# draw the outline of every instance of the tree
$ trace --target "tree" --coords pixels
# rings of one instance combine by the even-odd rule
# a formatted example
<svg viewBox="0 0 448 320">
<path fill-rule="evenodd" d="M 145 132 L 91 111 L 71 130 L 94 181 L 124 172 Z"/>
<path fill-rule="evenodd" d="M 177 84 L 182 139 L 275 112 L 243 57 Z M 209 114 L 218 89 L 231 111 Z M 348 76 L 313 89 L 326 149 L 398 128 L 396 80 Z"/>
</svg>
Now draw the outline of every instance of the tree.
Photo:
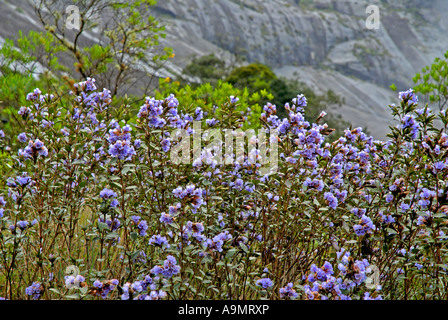
<svg viewBox="0 0 448 320">
<path fill-rule="evenodd" d="M 419 83 L 414 88 L 415 91 L 423 94 L 427 102 L 436 104 L 441 111 L 447 106 L 448 100 L 448 51 L 444 55 L 445 59 L 435 58 L 434 62 L 431 66 L 427 66 L 422 69 L 423 75 L 418 72 L 413 79 L 415 83 Z"/>
<path fill-rule="evenodd" d="M 80 80 L 90 77 L 94 77 L 99 87 L 110 88 L 113 96 L 117 95 L 119 92 L 124 93 L 136 87 L 142 90 L 146 93 L 149 89 L 155 74 L 154 70 L 160 67 L 160 63 L 172 55 L 172 50 L 168 48 L 160 50 L 158 39 L 165 36 L 162 32 L 164 28 L 151 14 L 150 7 L 156 3 L 154 0 L 115 1 L 93 0 L 77 0 L 72 3 L 79 11 L 79 21 L 79 30 L 66 23 L 71 16 L 70 12 L 66 12 L 67 3 L 54 0 L 35 0 L 35 11 L 44 28 L 51 34 L 70 56 L 74 64 L 75 70 L 70 75 Z M 98 35 L 98 43 L 93 42 L 87 37 L 88 33 L 95 30 Z"/>
<path fill-rule="evenodd" d="M 254 92 L 262 90 L 269 90 L 270 88 L 271 82 L 277 78 L 275 74 L 268 66 L 258 63 L 253 63 L 248 65 L 240 67 L 235 68 L 225 80 L 227 82 L 231 84 L 235 87 L 240 89 L 247 88 L 250 92 Z"/>
<path fill-rule="evenodd" d="M 17 117 L 17 111 L 21 106 L 26 104 L 26 94 L 38 87 L 45 91 L 54 91 L 56 95 L 65 89 L 54 73 L 67 71 L 67 68 L 59 63 L 57 54 L 64 49 L 56 43 L 51 35 L 40 32 L 30 31 L 26 36 L 19 30 L 19 35 L 17 40 L 6 39 L 3 45 L 0 49 L 0 111 L 2 121 L 7 132 L 11 131 L 13 128 L 10 122 L 11 118 Z"/>
<path fill-rule="evenodd" d="M 185 74 L 194 77 L 198 77 L 204 83 L 209 83 L 214 86 L 218 83 L 217 82 L 223 78 L 225 73 L 226 63 L 222 60 L 217 57 L 212 53 L 198 58 L 193 59 L 191 63 L 186 66 L 183 70 L 183 74 Z"/>
</svg>

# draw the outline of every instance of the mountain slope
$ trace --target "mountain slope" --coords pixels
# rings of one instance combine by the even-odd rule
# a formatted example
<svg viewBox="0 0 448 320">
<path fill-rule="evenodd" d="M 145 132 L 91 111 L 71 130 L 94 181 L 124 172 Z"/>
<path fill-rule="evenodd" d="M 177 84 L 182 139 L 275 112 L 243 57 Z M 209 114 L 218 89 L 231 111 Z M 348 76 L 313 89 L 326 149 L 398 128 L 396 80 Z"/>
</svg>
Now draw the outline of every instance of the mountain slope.
<svg viewBox="0 0 448 320">
<path fill-rule="evenodd" d="M 267 64 L 279 75 L 304 82 L 318 92 L 332 90 L 345 98 L 345 104 L 341 107 L 334 106 L 333 112 L 340 114 L 355 126 L 367 127 L 376 138 L 382 139 L 392 123 L 388 104 L 397 102 L 397 95 L 387 87 L 394 82 L 399 90 L 405 90 L 413 86 L 412 77 L 448 49 L 448 1 L 444 0 L 336 0 L 159 0 L 154 8 L 154 15 L 166 25 L 167 38 L 161 41 L 162 45 L 173 47 L 176 56 L 168 62 L 158 75 L 175 77 L 193 58 L 213 52 L 227 61 L 234 61 L 236 56 L 244 57 L 247 62 L 259 62 Z M 2 38 L 18 36 L 16 31 L 43 30 L 34 13 L 31 3 L 27 0 L 0 0 L 0 44 Z M 373 4 L 379 6 L 381 26 L 378 30 L 366 29 L 366 7 Z M 92 32 L 84 41 L 94 41 L 100 36 Z"/>
</svg>

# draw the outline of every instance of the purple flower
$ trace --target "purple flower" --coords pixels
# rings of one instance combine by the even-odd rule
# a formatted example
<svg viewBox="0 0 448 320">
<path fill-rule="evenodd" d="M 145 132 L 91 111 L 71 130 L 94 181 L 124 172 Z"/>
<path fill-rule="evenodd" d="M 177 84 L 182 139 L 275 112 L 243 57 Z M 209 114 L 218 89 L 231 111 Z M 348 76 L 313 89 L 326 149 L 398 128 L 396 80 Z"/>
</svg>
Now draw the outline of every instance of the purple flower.
<svg viewBox="0 0 448 320">
<path fill-rule="evenodd" d="M 202 120 L 204 116 L 204 114 L 201 108 L 199 107 L 197 107 L 195 111 L 195 113 L 196 119 L 194 120 L 198 121 Z"/>
<path fill-rule="evenodd" d="M 378 295 L 374 298 L 370 297 L 370 293 L 369 292 L 365 292 L 364 295 L 363 299 L 366 300 L 382 300 L 382 299 L 381 295 Z"/>
<path fill-rule="evenodd" d="M 418 131 L 420 127 L 418 123 L 416 122 L 414 116 L 412 115 L 408 115 L 408 114 L 404 116 L 401 122 L 401 129 L 411 128 L 412 138 L 414 139 L 417 137 Z"/>
<path fill-rule="evenodd" d="M 25 289 L 26 294 L 33 297 L 34 300 L 40 299 L 39 298 L 43 292 L 44 289 L 41 283 L 37 282 L 33 282 L 33 284 Z"/>
<path fill-rule="evenodd" d="M 333 274 L 334 273 L 332 265 L 327 261 L 325 261 L 323 267 L 322 265 L 322 270 L 324 271 L 327 276 L 329 276 Z"/>
<path fill-rule="evenodd" d="M 149 244 L 152 245 L 156 245 L 161 247 L 165 246 L 166 248 L 170 248 L 170 246 L 166 237 L 158 235 L 153 235 L 149 240 Z"/>
<path fill-rule="evenodd" d="M 113 208 L 116 208 L 119 204 L 118 200 L 117 199 L 113 199 L 110 203 L 109 206 Z"/>
<path fill-rule="evenodd" d="M 117 195 L 114 191 L 107 188 L 104 188 L 100 193 L 100 197 L 106 201 L 107 200 L 111 200 L 109 203 L 109 207 L 114 208 L 115 208 L 120 204 L 119 201 L 114 198 L 118 196 Z"/>
<path fill-rule="evenodd" d="M 338 199 L 330 192 L 325 192 L 324 194 L 324 198 L 327 202 L 327 203 L 332 209 L 336 209 L 336 208 L 338 205 Z"/>
<path fill-rule="evenodd" d="M 105 222 L 104 219 L 102 218 L 98 218 L 98 221 L 104 223 L 104 221 L 112 232 L 113 231 L 117 231 L 121 224 L 118 218 L 115 218 L 112 220 L 108 218 Z"/>
<path fill-rule="evenodd" d="M 233 239 L 232 238 L 232 237 L 227 230 L 219 234 L 212 239 L 207 239 L 206 242 L 207 247 L 213 250 L 215 250 L 219 252 L 222 252 L 222 247 L 225 241 Z"/>
<path fill-rule="evenodd" d="M 162 140 L 161 145 L 162 145 L 162 149 L 164 152 L 168 152 L 170 149 L 170 147 L 171 143 L 169 138 L 166 138 Z"/>
<path fill-rule="evenodd" d="M 421 193 L 419 194 L 420 198 L 419 202 L 418 200 L 418 205 L 422 207 L 422 208 L 426 208 L 430 203 L 430 200 L 431 198 L 436 196 L 436 192 L 428 189 L 427 188 L 423 188 Z"/>
<path fill-rule="evenodd" d="M 273 286 L 273 282 L 268 278 L 263 278 L 256 281 L 256 285 L 264 289 L 266 289 Z"/>
<path fill-rule="evenodd" d="M 443 161 L 439 161 L 439 162 L 434 163 L 433 173 L 436 173 L 443 170 L 444 168 L 445 170 L 445 163 Z"/>
<path fill-rule="evenodd" d="M 140 222 L 141 217 L 136 215 L 132 215 L 131 218 L 132 221 L 136 224 L 138 224 L 139 220 Z"/>
<path fill-rule="evenodd" d="M 53 121 L 48 121 L 44 119 L 43 121 L 42 119 L 41 127 L 44 128 L 51 127 L 55 124 L 54 123 Z"/>
<path fill-rule="evenodd" d="M 160 217 L 159 221 L 166 224 L 170 224 L 173 223 L 173 219 L 170 214 L 168 214 L 164 212 L 162 212 Z"/>
<path fill-rule="evenodd" d="M 43 142 L 38 139 L 37 138 L 34 142 L 30 140 L 27 147 L 25 147 L 24 151 L 24 155 L 26 158 L 30 158 L 37 157 L 37 155 L 46 156 L 48 155 L 48 149 L 44 146 Z"/>
<path fill-rule="evenodd" d="M 385 199 L 387 203 L 393 202 L 392 201 L 394 198 L 395 197 L 391 194 L 387 194 Z"/>
<path fill-rule="evenodd" d="M 27 136 L 25 132 L 23 132 L 18 135 L 18 140 L 23 143 L 27 142 Z"/>
<path fill-rule="evenodd" d="M 366 213 L 366 209 L 362 208 L 354 208 L 350 211 L 354 214 L 359 218 L 360 218 Z"/>
<path fill-rule="evenodd" d="M 27 229 L 26 228 L 28 225 L 29 224 L 28 221 L 19 221 L 18 220 L 17 225 L 21 230 Z"/>
<path fill-rule="evenodd" d="M 31 109 L 29 107 L 25 107 L 23 106 L 19 109 L 18 114 L 21 115 L 23 117 L 25 117 L 29 115 L 31 115 L 31 119 L 33 117 L 31 113 Z"/>
<path fill-rule="evenodd" d="M 5 206 L 6 205 L 6 201 L 4 200 L 3 196 L 0 196 L 0 206 Z"/>
<path fill-rule="evenodd" d="M 395 221 L 394 217 L 391 215 L 384 215 L 380 210 L 379 215 L 381 219 L 381 221 L 383 224 L 387 224 L 394 223 Z"/>
<path fill-rule="evenodd" d="M 244 182 L 243 180 L 238 178 L 238 179 L 235 180 L 235 186 L 241 190 L 242 186 L 243 186 Z"/>
<path fill-rule="evenodd" d="M 100 192 L 100 197 L 106 200 L 107 199 L 113 198 L 117 197 L 117 195 L 113 190 L 106 188 Z"/>
<path fill-rule="evenodd" d="M 293 107 L 290 108 L 293 110 L 302 111 L 304 107 L 308 106 L 307 105 L 307 101 L 306 97 L 302 94 L 301 94 L 297 96 L 297 98 L 292 99 Z"/>
<path fill-rule="evenodd" d="M 95 79 L 88 77 L 86 81 L 77 83 L 78 84 L 74 84 L 74 87 L 80 91 L 88 92 L 90 91 L 94 91 L 97 89 L 94 83 L 95 83 Z"/>
<path fill-rule="evenodd" d="M 187 200 L 192 206 L 193 207 L 192 209 L 193 213 L 196 213 L 197 209 L 202 205 L 206 203 L 203 200 L 203 191 L 201 188 L 197 188 L 193 185 L 187 185 L 184 190 L 181 186 L 173 190 L 173 192 L 174 196 L 178 198 Z"/>
<path fill-rule="evenodd" d="M 319 191 L 322 191 L 324 187 L 324 182 L 321 180 L 317 179 L 311 180 L 311 178 L 307 177 L 303 185 L 308 187 L 309 188 L 313 188 Z"/>
<path fill-rule="evenodd" d="M 228 97 L 230 98 L 230 103 L 233 104 L 237 103 L 239 100 L 239 98 L 232 96 Z"/>
<path fill-rule="evenodd" d="M 405 211 L 409 210 L 410 206 L 409 204 L 402 202 L 404 203 L 401 203 L 400 207 L 402 211 L 403 212 L 407 212 Z"/>
<path fill-rule="evenodd" d="M 69 136 L 69 132 L 67 128 L 63 127 L 65 128 L 63 128 L 59 131 L 65 136 Z"/>
<path fill-rule="evenodd" d="M 177 265 L 177 261 L 176 260 L 173 256 L 169 255 L 168 255 L 165 261 L 163 266 L 157 266 L 152 269 L 150 271 L 156 275 L 162 275 L 167 278 L 169 278 L 176 274 L 178 274 L 180 270 L 180 266 Z"/>
<path fill-rule="evenodd" d="M 169 206 L 169 215 L 176 215 L 174 214 L 178 213 L 179 209 L 181 208 L 181 204 L 179 203 L 177 203 L 177 204 L 173 206 Z"/>
<path fill-rule="evenodd" d="M 418 98 L 415 94 L 413 89 L 409 89 L 409 90 L 403 92 L 399 92 L 399 99 L 404 102 L 408 104 L 417 104 L 418 102 Z"/>
<path fill-rule="evenodd" d="M 40 89 L 39 88 L 35 88 L 33 92 L 28 93 L 26 97 L 26 100 L 31 101 L 35 101 L 40 102 L 41 93 L 42 93 Z"/>
<path fill-rule="evenodd" d="M 120 140 L 121 141 L 130 141 L 131 137 L 130 133 L 132 129 L 129 125 L 126 125 L 122 128 L 115 122 L 116 127 L 114 128 L 109 130 L 109 135 L 108 142 L 112 144 Z"/>
<path fill-rule="evenodd" d="M 20 176 L 19 175 L 16 179 L 16 181 L 19 185 L 23 187 L 23 186 L 32 185 L 33 183 L 33 179 L 32 181 L 31 177 L 24 175 Z"/>
<path fill-rule="evenodd" d="M 134 149 L 133 146 L 131 146 L 130 142 L 126 140 L 122 141 L 123 140 L 119 140 L 109 146 L 109 154 L 113 157 L 115 157 L 121 160 L 126 159 L 130 159 L 132 156 L 136 154 Z"/>
<path fill-rule="evenodd" d="M 366 234 L 367 233 L 369 234 L 376 229 L 376 227 L 373 223 L 370 218 L 365 215 L 363 215 L 360 220 L 359 224 L 354 225 L 353 228 L 357 236 L 361 236 Z"/>
<path fill-rule="evenodd" d="M 183 228 L 183 239 L 187 239 L 191 236 L 193 236 L 196 240 L 200 241 L 204 241 L 204 237 L 200 234 L 204 231 L 204 227 L 203 224 L 198 222 L 194 223 L 190 221 L 188 221 L 186 225 Z"/>
<path fill-rule="evenodd" d="M 206 119 L 206 124 L 210 127 L 216 126 L 219 122 L 219 121 L 213 118 L 214 119 Z"/>
</svg>

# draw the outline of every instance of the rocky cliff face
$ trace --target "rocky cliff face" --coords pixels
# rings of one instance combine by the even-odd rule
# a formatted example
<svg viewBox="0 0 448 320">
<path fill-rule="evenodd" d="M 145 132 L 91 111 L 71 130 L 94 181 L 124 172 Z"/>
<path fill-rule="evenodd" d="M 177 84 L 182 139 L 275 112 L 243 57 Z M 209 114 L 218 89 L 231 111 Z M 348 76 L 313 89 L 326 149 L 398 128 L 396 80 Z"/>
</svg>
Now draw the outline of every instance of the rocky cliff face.
<svg viewBox="0 0 448 320">
<path fill-rule="evenodd" d="M 176 55 L 167 66 L 166 75 L 178 74 L 191 58 L 213 52 L 227 60 L 232 60 L 236 55 L 245 57 L 248 62 L 261 62 L 269 65 L 280 75 L 305 82 L 317 91 L 324 91 L 331 89 L 345 98 L 344 106 L 331 111 L 340 114 L 356 126 L 367 127 L 375 137 L 382 139 L 392 121 L 387 105 L 396 101 L 396 94 L 387 87 L 394 82 L 401 91 L 413 86 L 412 77 L 437 56 L 441 57 L 448 48 L 448 0 L 246 0 L 159 0 L 153 12 L 167 27 L 167 37 L 162 44 L 173 47 Z M 28 0 L 0 0 L 0 37 L 13 37 L 17 31 L 40 28 Z M 365 23 L 368 16 L 366 9 L 368 5 L 378 5 L 380 12 L 380 30 L 367 30 Z"/>
<path fill-rule="evenodd" d="M 291 0 L 164 0 L 157 3 L 157 13 L 171 25 L 167 30 L 180 42 L 184 42 L 194 54 L 195 38 L 199 38 L 229 52 L 246 57 L 249 62 L 259 61 L 275 68 L 287 65 L 297 66 L 330 67 L 342 73 L 388 87 L 392 82 L 402 86 L 408 85 L 408 78 L 413 76 L 417 70 L 447 49 L 448 37 L 446 31 L 448 27 L 448 2 L 443 0 L 361 1 L 321 0 L 317 1 Z M 380 14 L 380 30 L 370 30 L 366 28 L 366 7 L 372 4 L 378 5 Z"/>
</svg>

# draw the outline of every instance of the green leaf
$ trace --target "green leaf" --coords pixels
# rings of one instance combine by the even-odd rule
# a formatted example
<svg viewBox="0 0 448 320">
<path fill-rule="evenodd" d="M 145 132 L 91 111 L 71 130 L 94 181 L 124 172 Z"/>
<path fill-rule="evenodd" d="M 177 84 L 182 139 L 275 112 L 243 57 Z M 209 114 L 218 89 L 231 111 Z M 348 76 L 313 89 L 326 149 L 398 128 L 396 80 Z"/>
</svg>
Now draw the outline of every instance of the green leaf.
<svg viewBox="0 0 448 320">
<path fill-rule="evenodd" d="M 397 234 L 397 232 L 393 229 L 389 228 L 385 228 L 387 229 L 385 230 L 391 234 Z"/>
<path fill-rule="evenodd" d="M 121 189 L 121 185 L 119 183 L 112 181 L 111 180 L 110 185 L 118 189 Z"/>
<path fill-rule="evenodd" d="M 241 248 L 246 254 L 249 253 L 249 249 L 248 248 L 244 243 L 240 242 L 239 245 Z"/>
<path fill-rule="evenodd" d="M 109 227 L 106 223 L 98 221 L 97 223 L 98 227 L 98 229 L 101 231 L 110 229 L 109 228 Z"/>
<path fill-rule="evenodd" d="M 119 237 L 119 236 L 118 234 L 114 232 L 111 232 L 106 235 L 106 239 L 115 239 Z"/>
<path fill-rule="evenodd" d="M 75 294 L 67 295 L 63 296 L 68 299 L 79 299 L 80 297 L 81 296 L 77 293 Z"/>
<path fill-rule="evenodd" d="M 49 288 L 49 290 L 56 293 L 60 295 L 61 294 L 59 290 L 55 288 Z"/>
</svg>

